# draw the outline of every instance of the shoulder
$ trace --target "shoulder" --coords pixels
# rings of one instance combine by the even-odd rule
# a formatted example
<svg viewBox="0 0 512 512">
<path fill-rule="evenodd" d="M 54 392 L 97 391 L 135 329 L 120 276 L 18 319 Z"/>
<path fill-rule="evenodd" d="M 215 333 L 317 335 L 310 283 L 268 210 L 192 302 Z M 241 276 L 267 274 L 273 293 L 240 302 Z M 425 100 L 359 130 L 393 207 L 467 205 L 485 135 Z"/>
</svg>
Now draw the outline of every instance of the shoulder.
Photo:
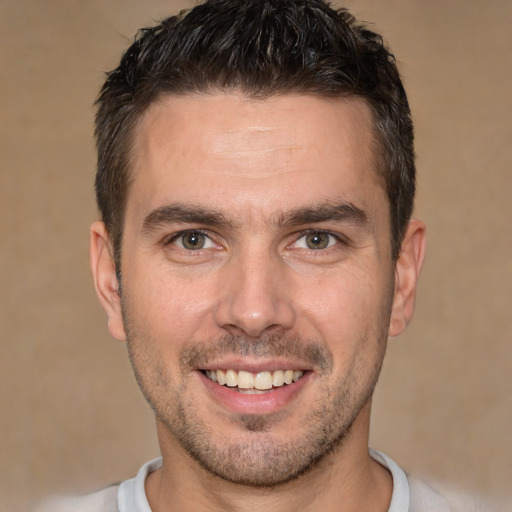
<svg viewBox="0 0 512 512">
<path fill-rule="evenodd" d="M 48 500 L 35 510 L 35 512 L 118 512 L 118 497 L 117 499 L 119 485 L 113 485 L 108 487 L 84 496 L 62 497 L 55 497 Z"/>
<path fill-rule="evenodd" d="M 38 507 L 34 512 L 117 512 L 121 511 L 126 512 L 151 512 L 145 492 L 145 480 L 148 474 L 160 468 L 162 464 L 162 459 L 158 458 L 148 462 L 142 466 L 135 477 L 124 481 L 119 484 L 113 485 L 84 496 L 71 496 L 51 498 Z"/>
<path fill-rule="evenodd" d="M 391 504 L 388 512 L 501 512 L 510 511 L 510 503 L 507 509 L 502 505 L 491 503 L 489 499 L 484 499 L 466 491 L 456 490 L 452 486 L 438 482 L 426 481 L 406 473 L 390 458 L 384 454 L 370 449 L 370 455 L 378 462 L 389 470 L 393 479 L 393 492 Z"/>
<path fill-rule="evenodd" d="M 370 456 L 384 467 L 390 472 L 393 480 L 393 491 L 390 506 L 388 512 L 452 512 L 444 498 L 430 487 L 421 481 L 407 474 L 398 466 L 396 462 L 386 455 L 380 452 L 370 449 Z"/>
<path fill-rule="evenodd" d="M 511 510 L 510 505 L 510 500 L 505 500 L 493 499 L 488 496 L 480 496 L 466 490 L 457 489 L 449 485 L 438 483 L 427 484 L 414 477 L 409 477 L 410 487 L 411 505 L 410 512 L 508 512 Z"/>
<path fill-rule="evenodd" d="M 410 489 L 410 512 L 453 512 L 445 498 L 435 490 L 420 480 L 410 476 L 408 477 Z"/>
</svg>

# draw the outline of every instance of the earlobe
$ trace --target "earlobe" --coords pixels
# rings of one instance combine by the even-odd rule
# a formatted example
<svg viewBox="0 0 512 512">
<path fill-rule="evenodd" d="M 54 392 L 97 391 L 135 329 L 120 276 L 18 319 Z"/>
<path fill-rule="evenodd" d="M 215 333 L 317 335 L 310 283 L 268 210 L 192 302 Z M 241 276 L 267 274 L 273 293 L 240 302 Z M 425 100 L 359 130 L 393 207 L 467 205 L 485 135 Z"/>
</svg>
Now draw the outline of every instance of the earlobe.
<svg viewBox="0 0 512 512">
<path fill-rule="evenodd" d="M 108 330 L 113 337 L 121 341 L 126 339 L 123 323 L 120 296 L 118 292 L 118 283 L 116 273 L 115 264 L 112 252 L 112 246 L 108 231 L 103 222 L 98 221 L 92 224 L 90 231 L 90 263 L 93 276 L 95 289 L 99 300 L 108 318 Z"/>
<path fill-rule="evenodd" d="M 424 223 L 418 220 L 411 220 L 409 224 L 402 245 L 401 252 L 396 263 L 394 296 L 391 315 L 389 331 L 389 336 L 397 336 L 405 330 L 413 315 L 414 311 L 416 289 L 419 275 L 423 262 L 425 253 L 426 235 L 426 229 Z"/>
</svg>

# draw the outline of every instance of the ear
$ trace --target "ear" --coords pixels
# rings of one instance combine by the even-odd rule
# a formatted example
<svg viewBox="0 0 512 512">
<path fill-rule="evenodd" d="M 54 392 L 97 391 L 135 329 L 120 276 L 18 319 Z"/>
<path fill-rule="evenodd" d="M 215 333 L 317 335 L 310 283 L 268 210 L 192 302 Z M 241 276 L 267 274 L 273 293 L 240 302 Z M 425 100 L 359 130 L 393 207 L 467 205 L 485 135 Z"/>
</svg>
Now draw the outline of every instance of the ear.
<svg viewBox="0 0 512 512">
<path fill-rule="evenodd" d="M 405 330 L 413 315 L 415 303 L 415 296 L 418 278 L 423 262 L 425 253 L 426 237 L 426 229 L 424 223 L 418 220 L 411 220 L 409 224 L 402 245 L 400 254 L 396 263 L 394 294 L 389 331 L 389 336 L 397 336 Z"/>
<path fill-rule="evenodd" d="M 95 289 L 99 300 L 107 316 L 109 333 L 115 338 L 121 341 L 125 341 L 126 339 L 123 323 L 121 307 L 121 301 L 119 293 L 119 285 L 116 274 L 112 246 L 107 228 L 102 221 L 98 221 L 92 224 L 90 231 L 90 263 L 94 281 Z"/>
</svg>

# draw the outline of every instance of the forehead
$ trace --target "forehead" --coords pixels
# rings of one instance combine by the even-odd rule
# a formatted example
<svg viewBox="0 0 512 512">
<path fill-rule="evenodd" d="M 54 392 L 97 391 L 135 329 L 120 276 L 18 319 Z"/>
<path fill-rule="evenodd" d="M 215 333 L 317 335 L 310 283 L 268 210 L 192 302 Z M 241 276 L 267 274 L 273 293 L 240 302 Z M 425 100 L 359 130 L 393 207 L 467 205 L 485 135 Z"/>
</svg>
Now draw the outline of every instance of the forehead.
<svg viewBox="0 0 512 512">
<path fill-rule="evenodd" d="M 147 111 L 136 129 L 132 154 L 133 174 L 128 206 L 135 201 L 138 207 L 155 208 L 166 202 L 189 202 L 193 196 L 199 202 L 208 200 L 210 206 L 223 206 L 229 198 L 231 208 L 242 208 L 255 198 L 253 212 L 259 208 L 268 212 L 280 205 L 285 209 L 286 198 L 283 193 L 300 203 L 345 199 L 339 195 L 357 195 L 361 201 L 370 201 L 377 188 L 382 195 L 382 187 L 375 171 L 373 124 L 370 109 L 362 99 L 329 99 L 308 95 L 285 95 L 256 100 L 234 92 L 202 95 L 167 96 L 152 105 Z"/>
</svg>

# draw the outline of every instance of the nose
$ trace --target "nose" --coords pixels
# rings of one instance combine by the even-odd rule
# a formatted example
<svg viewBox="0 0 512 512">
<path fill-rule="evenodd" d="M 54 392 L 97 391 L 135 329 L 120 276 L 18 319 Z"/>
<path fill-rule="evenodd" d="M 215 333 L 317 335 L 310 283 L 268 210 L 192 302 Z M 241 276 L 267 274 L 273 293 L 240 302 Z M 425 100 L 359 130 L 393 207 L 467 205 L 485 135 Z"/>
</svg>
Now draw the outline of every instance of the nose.
<svg viewBox="0 0 512 512">
<path fill-rule="evenodd" d="M 259 336 L 266 332 L 274 330 L 288 330 L 295 324 L 295 312 L 292 299 L 293 291 L 287 275 L 290 269 L 277 257 L 267 254 L 234 258 L 227 264 L 224 270 L 219 287 L 220 291 L 215 315 L 216 324 L 232 334 L 243 334 L 253 337 Z"/>
</svg>

